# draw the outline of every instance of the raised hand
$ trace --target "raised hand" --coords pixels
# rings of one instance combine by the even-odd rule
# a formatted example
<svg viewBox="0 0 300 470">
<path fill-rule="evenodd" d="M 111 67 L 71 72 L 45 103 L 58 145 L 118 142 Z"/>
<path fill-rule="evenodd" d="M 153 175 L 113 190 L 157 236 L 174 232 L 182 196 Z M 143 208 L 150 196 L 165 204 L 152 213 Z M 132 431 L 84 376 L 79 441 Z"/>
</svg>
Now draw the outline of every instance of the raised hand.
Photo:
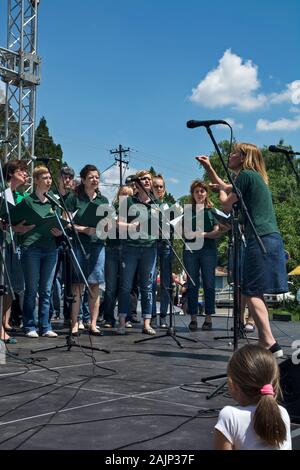
<svg viewBox="0 0 300 470">
<path fill-rule="evenodd" d="M 200 155 L 202 156 L 198 156 L 194 158 L 206 169 L 211 168 L 211 164 L 208 157 L 204 155 Z"/>
</svg>

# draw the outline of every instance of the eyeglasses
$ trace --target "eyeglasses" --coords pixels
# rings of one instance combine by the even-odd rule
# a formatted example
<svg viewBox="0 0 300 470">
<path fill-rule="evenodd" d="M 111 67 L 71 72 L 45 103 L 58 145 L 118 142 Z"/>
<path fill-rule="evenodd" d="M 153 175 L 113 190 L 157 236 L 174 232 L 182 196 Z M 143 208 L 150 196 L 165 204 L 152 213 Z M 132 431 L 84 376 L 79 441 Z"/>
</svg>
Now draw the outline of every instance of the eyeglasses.
<svg viewBox="0 0 300 470">
<path fill-rule="evenodd" d="M 151 177 L 143 176 L 145 177 L 142 177 L 138 178 L 142 181 L 147 181 L 145 180 L 151 181 Z"/>
</svg>

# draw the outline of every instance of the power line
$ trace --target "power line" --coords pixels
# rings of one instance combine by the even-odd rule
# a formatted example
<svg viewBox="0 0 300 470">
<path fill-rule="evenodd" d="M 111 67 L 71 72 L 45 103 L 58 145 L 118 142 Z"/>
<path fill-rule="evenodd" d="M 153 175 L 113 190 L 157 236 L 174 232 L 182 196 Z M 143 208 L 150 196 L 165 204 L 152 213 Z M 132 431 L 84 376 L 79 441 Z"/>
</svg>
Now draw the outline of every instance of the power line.
<svg viewBox="0 0 300 470">
<path fill-rule="evenodd" d="M 118 163 L 119 163 L 120 173 L 120 186 L 122 186 L 123 182 L 123 173 L 122 175 L 123 168 L 123 164 L 128 165 L 129 161 L 123 159 L 123 153 L 125 157 L 128 151 L 129 153 L 130 149 L 130 148 L 125 149 L 121 146 L 123 145 L 119 145 L 118 149 L 112 150 L 110 150 L 110 154 L 115 155 L 115 162 Z"/>
</svg>

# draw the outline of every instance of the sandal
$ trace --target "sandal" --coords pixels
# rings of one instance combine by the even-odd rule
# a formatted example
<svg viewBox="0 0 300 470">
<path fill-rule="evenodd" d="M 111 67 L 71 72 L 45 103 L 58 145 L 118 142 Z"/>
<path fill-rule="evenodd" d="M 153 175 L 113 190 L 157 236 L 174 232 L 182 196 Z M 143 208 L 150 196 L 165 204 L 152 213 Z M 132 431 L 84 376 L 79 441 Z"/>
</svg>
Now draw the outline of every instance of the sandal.
<svg viewBox="0 0 300 470">
<path fill-rule="evenodd" d="M 246 322 L 246 323 L 243 327 L 244 331 L 247 332 L 254 332 L 255 330 L 255 324 L 250 322 Z"/>
<path fill-rule="evenodd" d="M 210 322 L 204 321 L 204 322 L 201 328 L 203 330 L 211 330 L 212 328 L 212 322 Z"/>
<path fill-rule="evenodd" d="M 98 329 L 94 329 L 90 328 L 89 331 L 88 331 L 90 335 L 97 336 L 102 336 L 103 334 L 103 333 L 100 329 L 96 328 Z"/>
<path fill-rule="evenodd" d="M 17 343 L 17 339 L 13 337 L 9 337 L 9 338 L 2 340 L 0 341 L 2 341 L 6 344 L 15 344 Z"/>
<path fill-rule="evenodd" d="M 196 320 L 192 320 L 189 325 L 189 329 L 192 331 L 197 331 L 198 327 L 197 321 Z"/>
<path fill-rule="evenodd" d="M 145 334 L 152 335 L 156 335 L 156 331 L 150 326 L 146 328 L 143 328 L 142 333 Z"/>
</svg>

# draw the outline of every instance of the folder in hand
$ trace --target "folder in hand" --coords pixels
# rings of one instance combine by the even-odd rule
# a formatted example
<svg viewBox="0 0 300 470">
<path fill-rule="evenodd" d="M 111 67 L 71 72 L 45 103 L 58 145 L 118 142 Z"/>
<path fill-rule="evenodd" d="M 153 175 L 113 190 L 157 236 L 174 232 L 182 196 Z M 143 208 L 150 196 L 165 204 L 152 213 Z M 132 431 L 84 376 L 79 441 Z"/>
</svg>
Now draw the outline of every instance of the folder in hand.
<svg viewBox="0 0 300 470">
<path fill-rule="evenodd" d="M 8 209 L 11 213 L 11 210 L 15 207 L 15 203 L 12 191 L 10 187 L 5 190 L 6 191 L 0 193 L 0 217 L 4 217 L 7 213 L 5 201 L 6 198 Z M 4 194 L 5 192 L 5 196 Z"/>
<path fill-rule="evenodd" d="M 231 222 L 231 214 L 227 214 L 220 210 L 214 207 L 212 211 L 214 216 L 217 221 L 223 224 L 230 224 Z"/>
<path fill-rule="evenodd" d="M 26 200 L 24 200 L 15 206 L 14 206 L 11 212 L 11 221 L 13 226 L 25 220 L 25 225 L 34 225 L 39 228 L 39 232 L 47 235 L 52 228 L 56 228 L 61 229 L 56 216 L 54 215 L 50 215 L 43 217 L 31 208 L 26 202 Z M 64 228 L 67 224 L 68 226 L 68 221 L 61 218 L 59 218 Z"/>
</svg>

